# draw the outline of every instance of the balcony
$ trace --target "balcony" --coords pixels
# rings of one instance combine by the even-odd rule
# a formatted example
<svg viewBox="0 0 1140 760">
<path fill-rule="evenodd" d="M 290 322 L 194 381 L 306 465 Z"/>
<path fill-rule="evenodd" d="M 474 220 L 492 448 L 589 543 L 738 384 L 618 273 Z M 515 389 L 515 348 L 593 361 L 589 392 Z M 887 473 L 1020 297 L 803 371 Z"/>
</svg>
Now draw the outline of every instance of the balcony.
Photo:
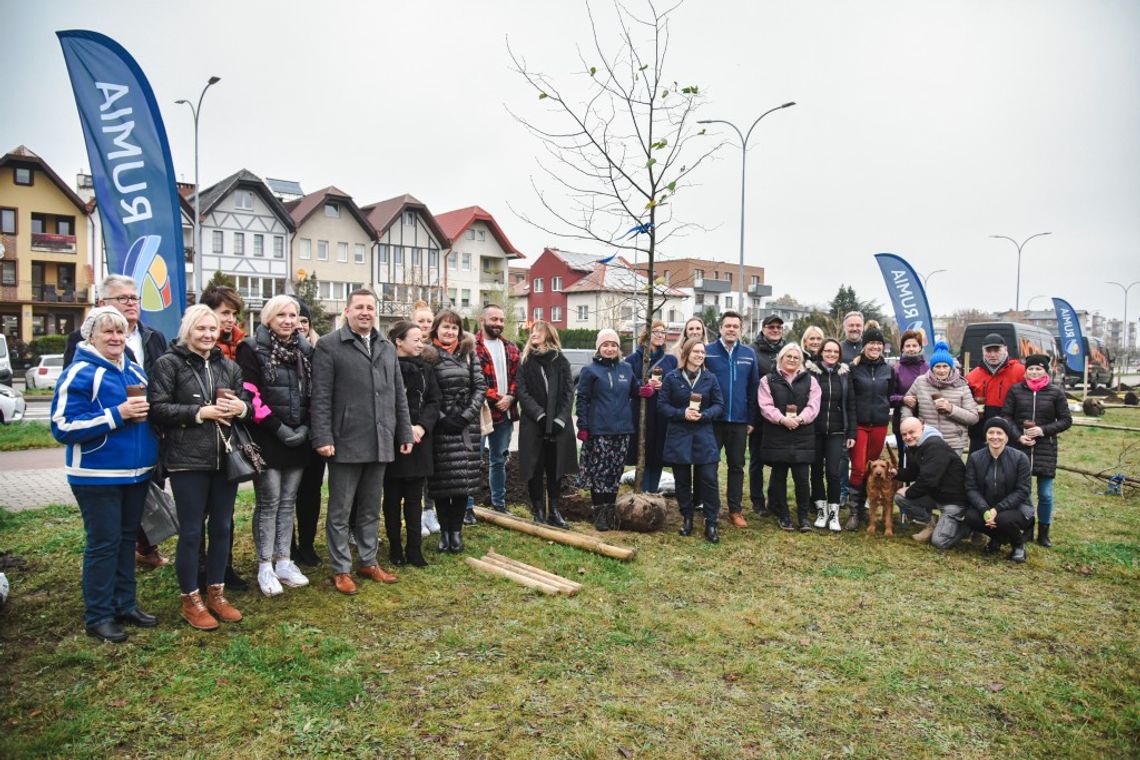
<svg viewBox="0 0 1140 760">
<path fill-rule="evenodd" d="M 500 287 L 500 288 L 505 286 L 504 270 L 480 270 L 480 284 L 485 286 L 490 285 Z"/>
<path fill-rule="evenodd" d="M 759 284 L 748 287 L 747 294 L 754 297 L 767 297 L 772 295 L 772 289 L 771 285 Z"/>
<path fill-rule="evenodd" d="M 703 278 L 694 279 L 694 290 L 706 293 L 723 293 L 730 292 L 732 288 L 731 283 L 726 280 Z"/>
<path fill-rule="evenodd" d="M 32 284 L 32 301 L 48 303 L 65 303 L 69 304 L 80 303 L 81 299 L 77 296 L 74 286 L 61 286 L 49 284 Z"/>
<path fill-rule="evenodd" d="M 76 236 L 33 232 L 31 236 L 31 249 L 35 251 L 75 254 L 77 251 Z"/>
</svg>

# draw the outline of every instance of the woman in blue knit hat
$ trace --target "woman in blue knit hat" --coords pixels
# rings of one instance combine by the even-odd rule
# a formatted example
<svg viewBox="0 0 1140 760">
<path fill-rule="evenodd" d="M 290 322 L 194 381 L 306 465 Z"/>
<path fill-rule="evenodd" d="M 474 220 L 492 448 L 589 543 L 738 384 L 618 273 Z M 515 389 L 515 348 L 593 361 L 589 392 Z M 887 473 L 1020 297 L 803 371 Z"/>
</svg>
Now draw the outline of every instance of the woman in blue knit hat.
<svg viewBox="0 0 1140 760">
<path fill-rule="evenodd" d="M 951 449 L 960 455 L 969 445 L 969 427 L 976 424 L 979 418 L 977 405 L 967 384 L 949 351 L 948 343 L 937 341 L 930 362 L 930 369 L 915 379 L 903 399 L 901 419 L 913 416 L 920 418 L 925 425 L 937 428 Z"/>
</svg>

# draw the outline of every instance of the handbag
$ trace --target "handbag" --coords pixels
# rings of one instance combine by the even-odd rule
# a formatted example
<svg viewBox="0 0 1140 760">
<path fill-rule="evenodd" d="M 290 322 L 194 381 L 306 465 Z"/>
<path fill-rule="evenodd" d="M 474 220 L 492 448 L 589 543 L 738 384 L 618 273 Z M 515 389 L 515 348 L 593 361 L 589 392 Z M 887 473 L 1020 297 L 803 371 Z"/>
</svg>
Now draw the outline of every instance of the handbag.
<svg viewBox="0 0 1140 760">
<path fill-rule="evenodd" d="M 141 527 L 149 542 L 156 545 L 175 535 L 179 532 L 179 523 L 173 497 L 156 483 L 150 480 L 142 514 Z"/>
<path fill-rule="evenodd" d="M 218 435 L 223 447 L 222 463 L 226 478 L 231 482 L 244 482 L 252 479 L 266 470 L 266 464 L 261 455 L 260 447 L 253 441 L 245 427 L 240 421 L 234 420 L 231 424 L 231 432 L 228 438 L 222 433 L 221 424 L 217 425 Z"/>
</svg>

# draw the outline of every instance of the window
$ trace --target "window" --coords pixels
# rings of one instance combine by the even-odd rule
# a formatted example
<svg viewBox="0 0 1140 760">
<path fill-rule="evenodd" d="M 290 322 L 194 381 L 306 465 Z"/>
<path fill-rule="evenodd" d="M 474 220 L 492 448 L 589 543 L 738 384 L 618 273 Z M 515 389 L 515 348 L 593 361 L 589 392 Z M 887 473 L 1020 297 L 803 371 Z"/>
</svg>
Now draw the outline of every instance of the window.
<svg viewBox="0 0 1140 760">
<path fill-rule="evenodd" d="M 480 241 L 486 241 L 486 230 L 477 230 L 477 239 Z"/>
<path fill-rule="evenodd" d="M 318 240 L 317 243 L 317 259 L 323 261 L 327 261 L 329 256 L 328 246 L 329 247 L 328 241 Z"/>
<path fill-rule="evenodd" d="M 461 263 L 461 267 L 463 271 L 471 271 L 471 254 L 465 251 L 462 255 Z"/>
<path fill-rule="evenodd" d="M 724 279 L 729 283 L 730 287 L 733 281 L 733 276 L 731 272 L 726 272 L 725 274 L 725 278 Z"/>
<path fill-rule="evenodd" d="M 620 308 L 621 319 L 625 321 L 630 321 L 633 317 L 633 307 L 629 305 L 625 305 Z"/>
<path fill-rule="evenodd" d="M 416 215 L 414 211 L 405 211 L 403 215 L 403 225 L 414 226 L 416 223 Z"/>
<path fill-rule="evenodd" d="M 562 287 L 563 277 L 557 276 L 552 278 L 551 283 L 551 292 L 562 292 Z"/>
<path fill-rule="evenodd" d="M 401 246 L 395 246 L 393 249 L 393 263 L 396 265 L 404 265 L 404 248 Z"/>
<path fill-rule="evenodd" d="M 234 255 L 245 255 L 244 242 L 244 233 L 240 233 L 234 232 Z"/>
<path fill-rule="evenodd" d="M 235 193 L 235 209 L 253 210 L 253 192 L 251 191 L 240 190 Z"/>
<path fill-rule="evenodd" d="M 558 306 L 553 306 L 551 312 L 551 321 L 556 323 L 562 321 L 562 307 Z"/>
<path fill-rule="evenodd" d="M 31 186 L 33 183 L 33 176 L 32 169 L 25 167 L 14 167 L 14 183 L 18 185 Z"/>
<path fill-rule="evenodd" d="M 724 298 L 725 310 L 729 310 L 733 309 L 733 296 L 725 296 Z"/>
<path fill-rule="evenodd" d="M 17 214 L 16 209 L 8 208 L 4 208 L 0 210 L 0 233 L 7 234 L 17 234 Z"/>
<path fill-rule="evenodd" d="M 279 259 L 284 258 L 284 236 L 274 236 L 273 243 L 273 253 L 274 257 Z"/>
<path fill-rule="evenodd" d="M 41 234 L 46 232 L 46 216 L 42 214 L 34 213 L 31 216 L 32 227 L 31 232 L 34 234 Z"/>
<path fill-rule="evenodd" d="M 423 252 L 423 248 L 412 248 L 412 264 L 414 267 L 418 267 L 422 266 Z"/>
<path fill-rule="evenodd" d="M 447 291 L 447 295 L 449 303 L 453 305 L 456 301 L 457 295 L 457 290 L 454 288 L 449 288 Z"/>
<path fill-rule="evenodd" d="M 703 293 L 696 293 L 695 296 L 695 305 L 699 307 L 703 307 L 705 303 L 705 297 Z"/>
<path fill-rule="evenodd" d="M 220 254 L 224 253 L 224 232 L 220 230 L 214 230 L 212 233 L 212 252 L 216 254 Z"/>
<path fill-rule="evenodd" d="M 438 263 L 439 251 L 436 249 L 428 249 L 428 264 L 429 268 L 438 268 Z"/>
<path fill-rule="evenodd" d="M 386 244 L 380 244 L 378 247 L 378 256 L 380 264 L 387 264 L 389 260 L 389 246 Z"/>
<path fill-rule="evenodd" d="M 455 252 L 450 252 L 447 257 L 447 265 L 449 269 L 453 270 L 457 270 L 458 266 L 458 254 Z"/>
<path fill-rule="evenodd" d="M 668 313 L 668 321 L 673 322 L 680 321 L 676 309 L 670 309 Z"/>
<path fill-rule="evenodd" d="M 17 284 L 16 265 L 15 260 L 0 260 L 0 285 L 7 286 L 14 286 Z"/>
<path fill-rule="evenodd" d="M 542 278 L 534 278 L 532 284 L 532 292 L 536 293 L 540 293 L 544 292 L 544 286 Z"/>
<path fill-rule="evenodd" d="M 357 243 L 359 244 L 355 244 L 354 253 L 354 262 L 361 265 L 365 263 L 365 245 Z"/>
<path fill-rule="evenodd" d="M 665 285 L 669 285 L 671 280 L 671 270 L 665 270 L 662 274 L 662 278 Z"/>
<path fill-rule="evenodd" d="M 588 305 L 579 305 L 577 308 L 577 317 L 578 321 L 588 321 Z"/>
<path fill-rule="evenodd" d="M 761 299 L 757 298 L 752 298 L 752 308 L 757 311 L 759 311 L 761 307 Z"/>
<path fill-rule="evenodd" d="M 264 257 L 264 234 L 253 234 L 253 255 L 257 257 Z"/>
<path fill-rule="evenodd" d="M 543 307 L 535 307 L 533 310 L 533 319 L 537 321 L 543 319 Z"/>
<path fill-rule="evenodd" d="M 704 271 L 700 269 L 693 269 L 693 275 L 694 281 L 698 284 L 702 282 L 704 275 Z"/>
<path fill-rule="evenodd" d="M 470 289 L 463 289 L 461 292 L 461 307 L 469 307 L 470 305 L 471 292 Z"/>
<path fill-rule="evenodd" d="M 758 275 L 752 275 L 750 278 L 750 287 L 755 287 L 760 284 Z"/>
<path fill-rule="evenodd" d="M 324 206 L 324 216 L 331 218 L 340 218 L 340 212 L 339 205 L 335 203 L 326 203 Z"/>
<path fill-rule="evenodd" d="M 468 229 L 466 235 L 467 239 L 471 240 L 475 240 L 475 230 L 473 229 Z"/>
<path fill-rule="evenodd" d="M 299 258 L 305 260 L 311 259 L 311 239 L 300 239 L 299 244 Z"/>
<path fill-rule="evenodd" d="M 56 222 L 56 232 L 60 235 L 74 235 L 74 217 L 57 217 Z"/>
<path fill-rule="evenodd" d="M 348 263 L 348 252 L 349 248 L 347 242 L 337 242 L 337 261 L 343 263 Z"/>
</svg>

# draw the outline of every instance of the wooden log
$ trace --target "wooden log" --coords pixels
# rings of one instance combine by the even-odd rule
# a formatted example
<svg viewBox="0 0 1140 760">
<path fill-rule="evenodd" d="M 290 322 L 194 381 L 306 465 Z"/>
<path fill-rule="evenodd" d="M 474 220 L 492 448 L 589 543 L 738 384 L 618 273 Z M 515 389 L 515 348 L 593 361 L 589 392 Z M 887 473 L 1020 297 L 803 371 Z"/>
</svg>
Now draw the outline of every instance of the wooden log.
<svg viewBox="0 0 1140 760">
<path fill-rule="evenodd" d="M 1129 432 L 1140 433 L 1140 428 L 1116 425 L 1107 424 L 1099 422 L 1090 421 L 1086 421 L 1086 418 L 1074 417 L 1073 420 L 1074 425 L 1084 427 L 1107 429 L 1125 431 Z"/>
<path fill-rule="evenodd" d="M 483 556 L 481 561 L 528 578 L 555 588 L 558 593 L 570 596 L 576 595 L 580 589 L 572 586 L 564 580 L 556 581 L 550 580 L 531 571 L 507 562 L 487 556 Z"/>
<path fill-rule="evenodd" d="M 569 595 L 573 595 L 582 589 L 581 584 L 569 580 L 563 577 L 497 553 L 492 547 L 481 560 L 525 574 L 565 590 Z"/>
<path fill-rule="evenodd" d="M 1057 464 L 1057 469 L 1100 479 L 1107 481 L 1110 476 L 1107 474 L 1112 468 L 1108 470 L 1099 472 L 1072 466 Z M 1140 478 L 1124 474 L 1124 482 L 1133 487 L 1140 487 Z"/>
<path fill-rule="evenodd" d="M 527 587 L 537 589 L 548 595 L 556 595 L 560 593 L 558 588 L 543 582 L 473 557 L 465 557 L 466 563 L 483 572 L 506 578 Z"/>
<path fill-rule="evenodd" d="M 610 544 L 599 539 L 563 529 L 559 529 L 537 524 L 506 514 L 499 513 L 492 510 L 476 506 L 473 511 L 481 520 L 497 526 L 514 530 L 566 545 L 624 561 L 632 561 L 636 556 L 636 549 Z"/>
</svg>

